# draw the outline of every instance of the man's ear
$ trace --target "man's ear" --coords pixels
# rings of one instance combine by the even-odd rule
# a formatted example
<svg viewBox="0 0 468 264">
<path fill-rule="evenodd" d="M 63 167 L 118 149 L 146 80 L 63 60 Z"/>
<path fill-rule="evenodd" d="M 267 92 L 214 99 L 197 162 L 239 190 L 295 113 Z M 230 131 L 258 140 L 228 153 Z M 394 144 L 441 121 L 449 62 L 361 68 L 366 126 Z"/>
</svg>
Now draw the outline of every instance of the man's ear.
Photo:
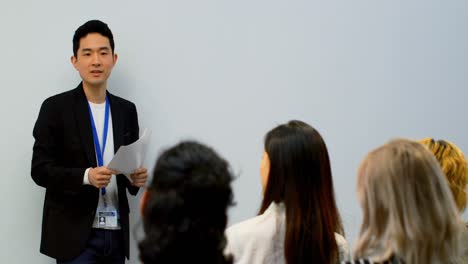
<svg viewBox="0 0 468 264">
<path fill-rule="evenodd" d="M 140 212 L 143 217 L 144 215 L 144 214 L 149 197 L 149 191 L 146 189 L 141 198 L 140 205 Z"/>
<path fill-rule="evenodd" d="M 113 54 L 114 60 L 114 65 L 115 65 L 118 59 L 118 55 L 115 53 Z"/>
<path fill-rule="evenodd" d="M 73 54 L 70 58 L 70 60 L 74 68 L 76 69 L 76 65 L 77 59 Z"/>
</svg>

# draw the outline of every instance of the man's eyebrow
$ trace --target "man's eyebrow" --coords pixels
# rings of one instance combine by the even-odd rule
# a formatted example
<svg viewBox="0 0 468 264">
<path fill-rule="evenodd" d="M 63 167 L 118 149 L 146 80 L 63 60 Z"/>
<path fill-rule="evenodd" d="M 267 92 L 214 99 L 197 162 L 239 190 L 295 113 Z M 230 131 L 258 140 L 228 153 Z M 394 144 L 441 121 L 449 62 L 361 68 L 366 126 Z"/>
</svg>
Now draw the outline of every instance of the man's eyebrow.
<svg viewBox="0 0 468 264">
<path fill-rule="evenodd" d="M 97 49 L 100 51 L 108 51 L 111 49 L 108 47 L 101 47 Z M 90 52 L 94 49 L 88 48 L 83 48 L 82 47 L 81 52 Z"/>
</svg>

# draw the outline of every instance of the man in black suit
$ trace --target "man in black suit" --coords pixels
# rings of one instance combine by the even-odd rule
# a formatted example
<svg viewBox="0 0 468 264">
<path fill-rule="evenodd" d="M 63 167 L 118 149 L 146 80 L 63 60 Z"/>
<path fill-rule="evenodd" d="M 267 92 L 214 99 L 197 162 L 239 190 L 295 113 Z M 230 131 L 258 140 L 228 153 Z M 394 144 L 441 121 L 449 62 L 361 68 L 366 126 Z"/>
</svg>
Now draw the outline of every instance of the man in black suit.
<svg viewBox="0 0 468 264">
<path fill-rule="evenodd" d="M 56 259 L 58 263 L 125 263 L 125 257 L 129 258 L 129 207 L 126 192 L 136 195 L 140 187 L 144 186 L 148 175 L 146 168 L 139 168 L 128 178 L 104 166 L 112 159 L 115 152 L 120 146 L 129 144 L 137 140 L 139 136 L 138 119 L 135 104 L 107 92 L 107 80 L 118 58 L 114 51 L 114 42 L 112 32 L 104 22 L 92 20 L 78 27 L 73 38 L 73 54 L 71 62 L 82 78 L 82 82 L 74 89 L 48 98 L 43 103 L 33 131 L 34 140 L 31 175 L 35 182 L 46 189 L 42 222 L 41 253 Z"/>
</svg>

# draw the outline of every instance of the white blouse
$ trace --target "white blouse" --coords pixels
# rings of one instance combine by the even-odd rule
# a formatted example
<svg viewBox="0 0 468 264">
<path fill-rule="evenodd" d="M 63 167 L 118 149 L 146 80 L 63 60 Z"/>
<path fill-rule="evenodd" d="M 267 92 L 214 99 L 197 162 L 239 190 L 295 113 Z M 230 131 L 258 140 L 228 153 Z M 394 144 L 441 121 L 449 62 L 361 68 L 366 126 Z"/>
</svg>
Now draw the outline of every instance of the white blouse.
<svg viewBox="0 0 468 264">
<path fill-rule="evenodd" d="M 234 258 L 234 263 L 239 264 L 254 264 L 261 263 L 282 264 L 286 263 L 284 255 L 285 223 L 285 207 L 283 203 L 272 203 L 264 213 L 253 218 L 244 221 L 229 227 L 226 231 L 227 243 L 226 254 L 232 254 Z M 350 259 L 348 244 L 344 237 L 335 232 L 335 237 L 339 250 L 339 262 Z"/>
</svg>

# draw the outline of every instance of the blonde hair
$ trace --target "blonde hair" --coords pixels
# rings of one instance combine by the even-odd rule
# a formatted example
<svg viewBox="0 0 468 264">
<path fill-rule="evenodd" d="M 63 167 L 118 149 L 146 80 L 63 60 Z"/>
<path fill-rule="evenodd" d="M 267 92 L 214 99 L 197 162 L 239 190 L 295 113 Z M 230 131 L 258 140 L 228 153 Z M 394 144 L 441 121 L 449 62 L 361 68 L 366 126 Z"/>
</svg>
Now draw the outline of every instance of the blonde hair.
<svg viewBox="0 0 468 264">
<path fill-rule="evenodd" d="M 390 142 L 369 153 L 362 163 L 359 169 L 357 186 L 359 199 L 363 210 L 363 220 L 355 247 L 355 258 L 369 258 L 375 262 L 386 261 L 394 255 L 407 263 L 416 264 L 425 263 L 449 263 L 459 255 L 459 232 L 462 227 L 462 223 L 444 176 L 434 156 L 423 146 L 417 142 L 401 139 Z"/>
<path fill-rule="evenodd" d="M 441 140 L 436 141 L 431 138 L 426 138 L 419 141 L 421 143 L 425 146 L 434 154 L 447 178 L 449 186 L 452 192 L 456 205 L 461 213 L 465 210 L 467 203 L 466 187 L 468 183 L 468 169 L 467 162 L 463 153 L 456 145 L 449 141 Z"/>
</svg>

